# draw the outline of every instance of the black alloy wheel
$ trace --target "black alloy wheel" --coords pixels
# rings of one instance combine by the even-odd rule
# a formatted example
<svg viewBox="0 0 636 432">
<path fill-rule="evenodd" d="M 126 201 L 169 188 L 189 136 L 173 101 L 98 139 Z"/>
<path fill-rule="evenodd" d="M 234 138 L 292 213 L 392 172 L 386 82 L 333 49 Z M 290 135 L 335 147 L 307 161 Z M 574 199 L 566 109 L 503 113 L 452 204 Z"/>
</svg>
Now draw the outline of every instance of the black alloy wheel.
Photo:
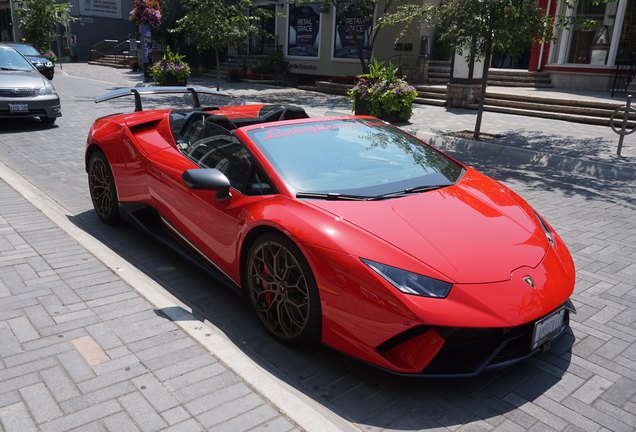
<svg viewBox="0 0 636 432">
<path fill-rule="evenodd" d="M 260 321 L 274 337 L 282 341 L 306 345 L 312 345 L 320 341 L 321 329 L 321 307 L 316 282 L 308 264 L 298 247 L 289 239 L 281 234 L 267 233 L 258 238 L 251 247 L 247 260 L 246 273 L 246 284 L 250 301 Z"/>
<path fill-rule="evenodd" d="M 89 160 L 88 175 L 90 193 L 94 208 L 100 219 L 105 223 L 113 225 L 119 223 L 120 219 L 116 188 L 111 168 L 105 155 L 100 150 L 96 150 L 91 155 Z"/>
</svg>

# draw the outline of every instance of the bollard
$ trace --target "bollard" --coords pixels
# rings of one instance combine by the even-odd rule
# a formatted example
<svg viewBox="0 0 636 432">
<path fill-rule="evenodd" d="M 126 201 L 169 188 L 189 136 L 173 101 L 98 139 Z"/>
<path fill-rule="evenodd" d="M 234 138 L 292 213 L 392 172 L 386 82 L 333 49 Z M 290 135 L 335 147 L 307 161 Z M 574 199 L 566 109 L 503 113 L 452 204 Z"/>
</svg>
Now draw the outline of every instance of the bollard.
<svg viewBox="0 0 636 432">
<path fill-rule="evenodd" d="M 612 115 L 610 119 L 610 126 L 615 133 L 619 134 L 619 141 L 617 151 L 617 155 L 621 156 L 623 141 L 625 136 L 635 132 L 636 128 L 634 128 L 627 132 L 627 126 L 630 112 L 636 113 L 635 109 L 631 107 L 631 101 L 632 95 L 628 95 L 626 105 L 622 107 L 616 108 Z M 616 116 L 620 113 L 622 113 L 622 118 L 621 129 L 618 131 L 614 123 Z"/>
</svg>

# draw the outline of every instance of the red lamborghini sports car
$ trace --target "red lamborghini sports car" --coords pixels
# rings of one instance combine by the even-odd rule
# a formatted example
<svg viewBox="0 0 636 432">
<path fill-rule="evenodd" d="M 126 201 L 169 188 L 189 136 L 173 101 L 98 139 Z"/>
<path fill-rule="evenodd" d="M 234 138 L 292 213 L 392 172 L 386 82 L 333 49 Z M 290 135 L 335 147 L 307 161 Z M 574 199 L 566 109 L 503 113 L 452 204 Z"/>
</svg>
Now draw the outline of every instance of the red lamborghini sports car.
<svg viewBox="0 0 636 432">
<path fill-rule="evenodd" d="M 204 87 L 123 88 L 96 98 L 97 102 L 127 95 L 135 96 L 136 112 L 110 115 L 96 120 L 88 136 L 85 156 L 91 197 L 98 217 L 111 225 L 125 218 L 244 293 L 267 332 L 281 341 L 303 344 L 319 342 L 370 364 L 400 374 L 427 376 L 469 376 L 515 363 L 549 347 L 568 327 L 576 269 L 565 243 L 532 207 L 506 186 L 457 161 L 402 130 L 373 117 L 349 116 L 310 119 L 302 108 L 282 104 L 236 105 L 226 96 L 227 106 L 200 106 L 200 95 L 222 95 Z M 142 110 L 142 93 L 190 93 L 195 108 Z"/>
</svg>

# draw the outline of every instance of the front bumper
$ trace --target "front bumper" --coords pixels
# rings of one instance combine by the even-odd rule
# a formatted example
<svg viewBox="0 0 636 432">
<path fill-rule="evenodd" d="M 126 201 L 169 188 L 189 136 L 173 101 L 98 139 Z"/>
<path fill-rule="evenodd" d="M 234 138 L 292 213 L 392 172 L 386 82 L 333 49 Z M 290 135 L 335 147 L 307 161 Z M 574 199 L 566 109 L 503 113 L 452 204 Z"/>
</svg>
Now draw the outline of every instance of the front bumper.
<svg viewBox="0 0 636 432">
<path fill-rule="evenodd" d="M 53 118 L 62 116 L 60 101 L 58 94 L 51 94 L 53 95 L 30 97 L 8 98 L 0 97 L 0 118 L 14 118 L 37 117 L 48 117 Z M 24 112 L 11 112 L 8 104 L 15 104 L 13 103 L 28 104 L 28 111 Z"/>
<path fill-rule="evenodd" d="M 418 354 L 422 356 L 425 367 L 418 373 L 408 373 L 392 372 L 398 375 L 425 377 L 473 377 L 489 371 L 507 367 L 520 362 L 542 351 L 548 351 L 553 343 L 563 335 L 569 327 L 569 314 L 577 312 L 569 299 L 562 307 L 565 308 L 563 323 L 557 331 L 535 348 L 531 346 L 536 321 L 510 328 L 470 328 L 422 327 L 418 330 L 411 328 L 407 340 L 396 339 L 400 344 L 393 346 L 389 343 L 377 348 L 378 352 L 385 357 L 390 357 L 392 352 L 399 351 L 403 358 L 408 345 L 421 347 L 428 345 L 416 339 L 436 339 L 439 345 L 431 360 L 431 353 L 413 353 L 411 358 L 415 359 Z"/>
</svg>

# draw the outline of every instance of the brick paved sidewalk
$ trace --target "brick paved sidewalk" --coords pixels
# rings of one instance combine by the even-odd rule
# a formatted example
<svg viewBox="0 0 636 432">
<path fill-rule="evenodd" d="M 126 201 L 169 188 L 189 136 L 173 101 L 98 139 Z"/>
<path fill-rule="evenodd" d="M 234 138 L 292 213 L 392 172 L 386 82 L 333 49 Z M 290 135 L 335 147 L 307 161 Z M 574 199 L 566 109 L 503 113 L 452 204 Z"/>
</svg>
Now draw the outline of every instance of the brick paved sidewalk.
<svg viewBox="0 0 636 432">
<path fill-rule="evenodd" d="M 45 431 L 175 431 L 225 430 L 235 432 L 247 430 L 290 431 L 298 428 L 194 340 L 58 227 L 4 182 L 0 181 L 0 342 L 0 431 L 12 432 Z"/>
</svg>

